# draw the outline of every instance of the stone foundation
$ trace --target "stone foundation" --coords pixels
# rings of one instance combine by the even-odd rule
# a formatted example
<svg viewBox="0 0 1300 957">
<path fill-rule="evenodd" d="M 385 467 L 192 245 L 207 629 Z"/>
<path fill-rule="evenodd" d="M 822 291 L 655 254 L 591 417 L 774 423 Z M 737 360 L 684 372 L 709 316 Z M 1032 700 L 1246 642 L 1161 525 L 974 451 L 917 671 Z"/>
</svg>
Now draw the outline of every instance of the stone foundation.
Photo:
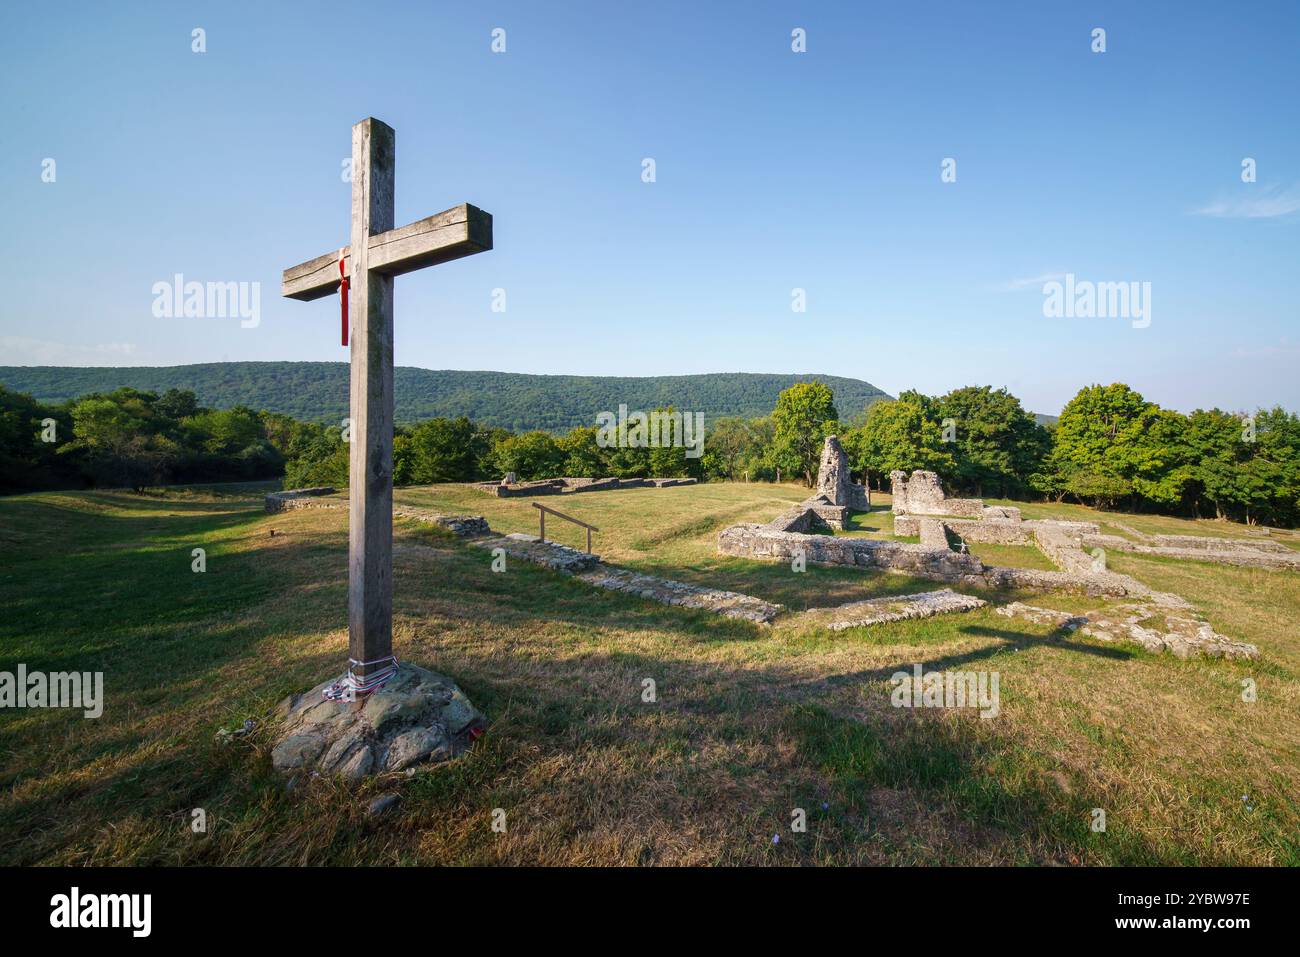
<svg viewBox="0 0 1300 957">
<path fill-rule="evenodd" d="M 610 566 L 600 563 L 590 570 L 578 573 L 577 578 L 592 586 L 631 594 L 666 605 L 705 610 L 725 617 L 738 618 L 762 624 L 771 622 L 782 610 L 782 606 L 739 593 L 665 579 Z"/>
<path fill-rule="evenodd" d="M 504 482 L 474 483 L 471 487 L 497 497 L 533 497 L 547 495 L 559 495 L 646 487 L 665 488 L 697 484 L 697 479 L 688 477 L 676 478 L 637 478 L 623 479 L 616 477 L 595 478 L 579 477 L 563 477 L 529 482 L 508 483 Z"/>
<path fill-rule="evenodd" d="M 1096 523 L 1047 520 L 1035 520 L 1023 521 L 1003 518 L 983 519 L 925 518 L 920 516 L 895 514 L 894 519 L 894 531 L 897 536 L 919 536 L 922 522 L 929 521 L 940 521 L 952 534 L 969 543 L 1020 545 L 1037 545 L 1036 535 L 1039 530 L 1054 530 L 1071 535 L 1081 536 L 1099 529 Z"/>
<path fill-rule="evenodd" d="M 508 557 L 522 560 L 568 574 L 575 574 L 589 569 L 599 564 L 599 556 L 548 540 L 543 542 L 537 536 L 523 533 L 513 533 L 507 535 L 473 539 L 470 544 L 490 550 L 501 547 Z"/>
<path fill-rule="evenodd" d="M 333 495 L 337 492 L 331 487 L 316 487 L 275 492 L 267 494 L 264 499 L 265 512 L 272 513 L 307 508 L 347 508 L 347 502 L 331 501 L 317 501 L 318 497 Z"/>
<path fill-rule="evenodd" d="M 1170 535 L 1144 536 L 1145 541 L 1135 542 L 1119 536 L 1100 534 L 1083 535 L 1082 546 L 1116 551 L 1194 560 L 1235 566 L 1300 570 L 1300 553 L 1276 542 L 1228 539 L 1220 539 Z"/>
<path fill-rule="evenodd" d="M 1146 596 L 1151 590 L 1130 577 L 1109 572 L 1091 572 L 1085 575 L 1058 571 L 1046 571 L 985 565 L 973 555 L 921 545 L 868 539 L 805 534 L 779 530 L 764 525 L 742 524 L 727 528 L 719 533 L 718 551 L 731 556 L 788 562 L 802 554 L 807 562 L 885 570 L 962 586 L 1003 589 L 1060 590 L 1095 596 Z"/>
<path fill-rule="evenodd" d="M 801 614 L 800 620 L 809 624 L 818 625 L 832 631 L 838 631 L 881 623 L 929 617 L 940 614 L 970 611 L 987 605 L 982 599 L 957 593 L 949 589 L 908 595 L 876 598 L 826 608 L 813 609 Z"/>
<path fill-rule="evenodd" d="M 443 515 L 403 506 L 395 506 L 393 511 L 395 517 L 409 518 L 429 524 L 433 524 L 446 529 L 463 538 L 483 537 L 492 533 L 487 521 L 483 516 L 463 515 Z"/>
</svg>

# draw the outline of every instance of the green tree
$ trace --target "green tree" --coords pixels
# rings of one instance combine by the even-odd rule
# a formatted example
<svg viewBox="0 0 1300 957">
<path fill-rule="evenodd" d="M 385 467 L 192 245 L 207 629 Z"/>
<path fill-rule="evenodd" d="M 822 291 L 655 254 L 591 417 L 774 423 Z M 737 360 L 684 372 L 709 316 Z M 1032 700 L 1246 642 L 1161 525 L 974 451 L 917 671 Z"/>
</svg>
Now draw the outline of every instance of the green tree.
<svg viewBox="0 0 1300 957">
<path fill-rule="evenodd" d="M 1300 417 L 1275 406 L 1272 410 L 1261 410 L 1254 415 L 1255 438 L 1247 443 L 1250 453 L 1244 468 L 1248 492 L 1248 512 L 1244 517 L 1247 522 L 1254 523 L 1262 521 L 1271 524 L 1293 526 L 1300 522 Z"/>
<path fill-rule="evenodd" d="M 58 456 L 56 451 L 62 443 L 72 439 L 72 419 L 65 408 L 42 405 L 28 395 L 9 391 L 0 385 L 0 493 L 25 491 L 33 489 L 81 484 L 81 472 L 75 456 Z M 44 441 L 46 419 L 53 419 L 53 442 Z"/>
<path fill-rule="evenodd" d="M 989 386 L 969 386 L 951 391 L 938 399 L 936 413 L 941 425 L 952 436 L 956 462 L 954 479 L 959 486 L 979 496 L 987 495 L 1011 496 L 1023 493 L 1030 475 L 1039 470 L 1050 448 L 1049 434 L 1023 408 L 1019 400 L 1005 389 L 994 390 Z"/>
<path fill-rule="evenodd" d="M 516 435 L 512 435 L 497 443 L 493 451 L 493 458 L 500 473 L 515 472 L 521 480 L 535 480 L 559 476 L 564 462 L 564 454 L 556 440 L 550 433 L 537 430 Z"/>
<path fill-rule="evenodd" d="M 412 461 L 410 479 L 414 484 L 426 484 L 470 481 L 477 477 L 478 460 L 480 453 L 477 446 L 480 440 L 473 423 L 465 416 L 454 419 L 434 418 L 420 423 L 410 430 L 410 437 Z"/>
<path fill-rule="evenodd" d="M 560 438 L 557 443 L 564 458 L 562 469 L 564 475 L 578 477 L 602 477 L 610 474 L 609 459 L 606 449 L 601 449 L 597 442 L 598 429 L 593 426 L 577 426 Z"/>
<path fill-rule="evenodd" d="M 773 456 L 776 464 L 786 472 L 802 475 L 807 486 L 811 487 L 815 482 L 824 439 L 835 427 L 838 417 L 832 390 L 821 382 L 797 383 L 779 394 L 772 416 L 774 424 Z"/>
<path fill-rule="evenodd" d="M 104 485 L 121 485 L 142 492 L 147 486 L 165 481 L 180 450 L 174 441 L 153 431 L 153 416 L 147 402 L 138 395 L 119 395 L 115 392 L 112 397 L 90 397 L 77 402 L 71 410 L 74 439 L 59 449 L 61 454 L 80 453 L 94 482 Z"/>
<path fill-rule="evenodd" d="M 227 456 L 235 455 L 266 437 L 260 416 L 252 410 L 240 405 L 230 409 L 200 412 L 186 419 L 182 425 L 194 436 L 195 443 L 210 453 Z"/>
<path fill-rule="evenodd" d="M 909 472 L 919 469 L 934 471 L 950 480 L 957 470 L 952 443 L 944 443 L 942 428 L 932 413 L 927 412 L 928 401 L 917 393 L 903 392 L 898 400 L 874 403 L 868 410 L 865 422 L 861 428 L 848 431 L 842 439 L 852 470 L 863 474 L 865 480 L 882 489 L 891 471 L 899 470 Z"/>
<path fill-rule="evenodd" d="M 731 480 L 747 478 L 745 464 L 755 445 L 755 435 L 750 423 L 739 417 L 722 417 L 714 422 L 706 437 L 702 468 L 707 477 Z"/>
<path fill-rule="evenodd" d="M 178 422 L 184 419 L 197 415 L 201 410 L 198 405 L 194 391 L 169 388 L 154 404 L 155 411 L 162 417 Z"/>
<path fill-rule="evenodd" d="M 1054 436 L 1054 443 L 1046 467 L 1059 487 L 1083 500 L 1108 508 L 1133 495 L 1138 488 L 1134 480 L 1152 484 L 1165 464 L 1165 452 L 1150 435 L 1161 421 L 1161 409 L 1124 384 L 1116 383 L 1108 386 L 1093 385 L 1080 390 L 1063 409 Z"/>
</svg>

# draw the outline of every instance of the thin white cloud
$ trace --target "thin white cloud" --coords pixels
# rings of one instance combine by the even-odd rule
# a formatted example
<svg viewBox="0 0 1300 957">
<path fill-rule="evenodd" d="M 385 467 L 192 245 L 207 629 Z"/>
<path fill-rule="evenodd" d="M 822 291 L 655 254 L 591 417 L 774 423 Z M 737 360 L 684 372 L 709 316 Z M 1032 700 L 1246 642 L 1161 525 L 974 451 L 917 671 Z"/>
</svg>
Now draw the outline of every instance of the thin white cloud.
<svg viewBox="0 0 1300 957">
<path fill-rule="evenodd" d="M 1284 189 L 1278 185 L 1260 186 L 1242 184 L 1245 195 L 1219 199 L 1207 206 L 1193 210 L 1191 214 L 1219 218 L 1274 218 L 1300 212 L 1300 184 Z"/>
<path fill-rule="evenodd" d="M 107 366 L 119 365 L 136 353 L 137 345 L 130 343 L 108 343 L 76 345 L 47 340 L 10 336 L 0 336 L 0 364 L 11 365 L 52 365 Z"/>
<path fill-rule="evenodd" d="M 1250 359 L 1283 358 L 1291 359 L 1300 357 L 1300 344 L 1292 342 L 1286 337 L 1282 337 L 1278 342 L 1252 347 L 1238 347 L 1233 351 L 1233 355 L 1238 358 Z"/>
<path fill-rule="evenodd" d="M 1033 277 L 1012 279 L 995 286 L 996 291 L 1005 292 L 1014 292 L 1031 288 L 1040 289 L 1043 284 L 1053 281 L 1063 281 L 1066 273 L 1059 272 L 1055 273 L 1047 273 Z"/>
</svg>

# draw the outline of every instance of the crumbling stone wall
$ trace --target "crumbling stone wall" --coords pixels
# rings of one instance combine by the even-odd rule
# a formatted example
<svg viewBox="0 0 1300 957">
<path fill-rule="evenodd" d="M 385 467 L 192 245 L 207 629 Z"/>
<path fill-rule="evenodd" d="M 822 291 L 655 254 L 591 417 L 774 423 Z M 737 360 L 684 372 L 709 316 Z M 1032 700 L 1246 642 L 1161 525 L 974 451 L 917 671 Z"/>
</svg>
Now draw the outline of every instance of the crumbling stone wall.
<svg viewBox="0 0 1300 957">
<path fill-rule="evenodd" d="M 1092 556 L 1082 550 L 1080 537 L 1066 529 L 1041 524 L 1034 528 L 1034 543 L 1044 555 L 1063 571 L 1076 574 L 1087 575 L 1104 569 L 1095 568 Z"/>
<path fill-rule="evenodd" d="M 796 508 L 814 512 L 821 521 L 831 529 L 840 529 L 844 528 L 849 509 L 845 506 L 841 506 L 830 504 L 824 495 L 818 495 L 799 504 Z"/>
<path fill-rule="evenodd" d="M 814 498 L 823 497 L 828 504 L 861 511 L 870 510 L 870 492 L 865 486 L 852 482 L 847 456 L 837 436 L 831 435 L 825 438 L 820 463 Z"/>
<path fill-rule="evenodd" d="M 1048 520 L 1015 521 L 1011 520 L 977 520 L 942 518 L 942 522 L 953 534 L 970 543 L 1021 545 L 1038 545 L 1034 535 L 1038 529 L 1055 529 L 1074 536 L 1080 536 L 1096 532 L 1099 526 L 1095 523 Z M 895 514 L 893 523 L 895 535 L 906 537 L 920 535 L 921 522 L 931 520 L 920 516 Z"/>
<path fill-rule="evenodd" d="M 315 487 L 268 493 L 264 499 L 264 508 L 266 512 L 273 513 L 306 508 L 347 508 L 347 503 L 338 501 L 318 501 L 320 497 L 335 494 L 336 490 L 331 487 Z"/>
<path fill-rule="evenodd" d="M 924 547 L 946 549 L 951 547 L 947 530 L 944 523 L 938 519 L 928 518 L 921 518 L 916 520 L 919 525 L 919 532 L 920 544 Z"/>
<path fill-rule="evenodd" d="M 984 506 L 981 499 L 950 499 L 944 495 L 937 473 L 921 470 L 914 471 L 909 479 L 904 471 L 897 470 L 891 473 L 892 510 L 896 514 L 938 515 L 971 518 L 983 518 Z"/>
<path fill-rule="evenodd" d="M 969 587 L 1063 590 L 1093 595 L 1150 595 L 1150 589 L 1130 577 L 1107 572 L 1081 575 L 1062 572 L 987 566 L 973 555 L 960 553 L 950 549 L 869 539 L 804 534 L 778 530 L 764 525 L 742 524 L 726 528 L 719 534 L 718 547 L 723 554 L 748 558 L 789 561 L 802 554 L 807 562 L 881 569 Z"/>
<path fill-rule="evenodd" d="M 800 505 L 787 510 L 768 523 L 764 527 L 777 531 L 792 532 L 807 534 L 815 530 L 828 532 L 832 530 L 831 525 L 815 509 Z"/>
</svg>

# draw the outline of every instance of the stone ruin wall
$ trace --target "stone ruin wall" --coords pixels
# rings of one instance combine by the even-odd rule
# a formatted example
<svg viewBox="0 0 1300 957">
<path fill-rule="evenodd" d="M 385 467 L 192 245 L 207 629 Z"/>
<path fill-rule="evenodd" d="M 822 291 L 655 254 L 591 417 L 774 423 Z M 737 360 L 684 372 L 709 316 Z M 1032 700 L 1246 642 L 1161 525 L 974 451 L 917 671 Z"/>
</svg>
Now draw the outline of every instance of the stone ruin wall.
<svg viewBox="0 0 1300 957">
<path fill-rule="evenodd" d="M 315 487 L 268 493 L 264 499 L 264 510 L 269 513 L 275 513 L 292 510 L 314 508 L 336 509 L 348 507 L 348 502 L 332 501 L 319 501 L 320 496 L 334 495 L 337 491 L 331 487 Z"/>
<path fill-rule="evenodd" d="M 917 470 L 908 478 L 905 472 L 896 470 L 890 474 L 892 499 L 892 509 L 895 514 L 907 514 L 982 518 L 985 510 L 983 501 L 978 499 L 950 499 L 945 496 L 937 474 L 931 471 Z"/>
<path fill-rule="evenodd" d="M 1001 522 L 991 522 L 930 518 L 921 516 L 896 514 L 893 519 L 894 534 L 901 537 L 915 537 L 921 535 L 922 526 L 929 522 L 940 522 L 965 541 L 973 543 L 1024 545 L 1033 544 L 1032 526 L 1027 523 Z"/>
<path fill-rule="evenodd" d="M 923 518 L 916 520 L 919 526 L 919 533 L 920 545 L 927 548 L 950 549 L 951 545 L 948 536 L 948 531 L 943 522 L 937 519 Z"/>
<path fill-rule="evenodd" d="M 697 479 L 688 477 L 676 478 L 627 478 L 609 477 L 599 478 L 577 477 L 562 477 L 526 482 L 492 482 L 474 483 L 471 487 L 496 497 L 520 497 L 582 493 L 623 489 L 646 488 L 666 488 L 697 484 Z"/>
<path fill-rule="evenodd" d="M 813 508 L 801 506 L 795 506 L 780 515 L 762 527 L 779 532 L 793 532 L 803 534 L 810 534 L 813 530 L 824 531 L 831 531 L 831 524 Z"/>
<path fill-rule="evenodd" d="M 1094 574 L 1093 558 L 1082 549 L 1080 537 L 1064 529 L 1044 525 L 1034 529 L 1034 543 L 1043 554 L 1063 571 L 1080 575 Z"/>
<path fill-rule="evenodd" d="M 837 435 L 830 435 L 825 438 L 819 466 L 818 477 L 813 499 L 824 497 L 828 504 L 858 511 L 870 510 L 870 491 L 866 486 L 852 482 L 848 460 Z"/>
<path fill-rule="evenodd" d="M 988 566 L 973 555 L 956 552 L 948 548 L 861 538 L 836 537 L 778 530 L 770 525 L 742 524 L 726 528 L 718 535 L 719 552 L 736 557 L 790 562 L 799 554 L 812 563 L 873 568 L 970 587 L 1046 590 L 1057 589 L 1096 596 L 1138 596 L 1150 594 L 1150 589 L 1130 577 L 1107 572 L 1093 573 L 1089 563 L 1088 574 Z"/>
</svg>

